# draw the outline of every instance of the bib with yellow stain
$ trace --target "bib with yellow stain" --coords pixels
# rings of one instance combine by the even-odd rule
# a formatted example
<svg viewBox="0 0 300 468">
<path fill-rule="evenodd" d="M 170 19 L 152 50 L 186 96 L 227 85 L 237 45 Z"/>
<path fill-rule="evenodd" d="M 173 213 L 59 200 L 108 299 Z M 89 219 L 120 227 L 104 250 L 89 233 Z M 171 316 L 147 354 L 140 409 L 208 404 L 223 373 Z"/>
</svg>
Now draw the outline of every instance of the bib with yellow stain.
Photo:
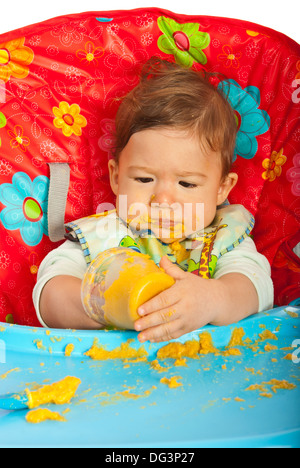
<svg viewBox="0 0 300 468">
<path fill-rule="evenodd" d="M 213 278 L 218 259 L 223 255 L 238 246 L 252 231 L 254 224 L 254 219 L 251 213 L 241 205 L 227 205 L 219 208 L 211 225 L 207 227 L 202 231 L 194 233 L 186 239 L 169 244 L 164 243 L 155 237 L 151 231 L 137 233 L 130 226 L 118 217 L 116 210 L 83 218 L 65 225 L 68 232 L 66 237 L 72 241 L 79 242 L 83 251 L 88 266 L 100 253 L 114 247 L 127 247 L 141 253 L 149 255 L 154 262 L 159 265 L 161 258 L 167 255 L 171 261 L 181 267 L 184 271 L 188 271 L 205 278 Z"/>
</svg>

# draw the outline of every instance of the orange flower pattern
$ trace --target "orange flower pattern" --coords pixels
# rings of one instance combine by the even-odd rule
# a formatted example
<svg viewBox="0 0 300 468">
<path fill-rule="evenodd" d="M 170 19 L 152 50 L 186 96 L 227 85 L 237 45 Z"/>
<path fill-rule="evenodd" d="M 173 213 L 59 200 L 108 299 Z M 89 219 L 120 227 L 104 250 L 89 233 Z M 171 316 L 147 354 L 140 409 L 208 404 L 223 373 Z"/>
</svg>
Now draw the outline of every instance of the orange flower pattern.
<svg viewBox="0 0 300 468">
<path fill-rule="evenodd" d="M 96 66 L 98 66 L 98 59 L 102 57 L 104 54 L 104 50 L 101 46 L 99 47 L 95 47 L 94 43 L 90 41 L 89 41 L 85 43 L 85 48 L 76 51 L 76 56 L 83 64 L 88 65 L 92 64 Z"/>
<path fill-rule="evenodd" d="M 25 38 L 21 38 L 14 40 L 10 41 L 0 44 L 0 80 L 7 82 L 11 76 L 15 78 L 22 79 L 26 78 L 28 76 L 29 70 L 28 66 L 32 63 L 34 56 L 33 52 L 28 46 L 24 46 Z"/>
<path fill-rule="evenodd" d="M 11 139 L 10 144 L 12 148 L 19 148 L 24 152 L 26 152 L 26 148 L 28 147 L 30 143 L 30 139 L 24 135 L 23 127 L 19 125 L 15 125 L 14 127 L 14 131 L 10 130 L 6 130 Z"/>
<path fill-rule="evenodd" d="M 238 67 L 239 69 L 239 61 L 242 56 L 242 52 L 234 53 L 232 47 L 229 45 L 224 45 L 222 48 L 223 53 L 218 55 L 218 60 L 221 61 L 226 68 L 232 67 L 237 69 Z"/>
<path fill-rule="evenodd" d="M 263 173 L 262 176 L 263 179 L 272 182 L 278 177 L 281 175 L 282 171 L 282 167 L 285 162 L 286 162 L 287 158 L 283 153 L 283 148 L 281 148 L 279 152 L 273 151 L 270 158 L 266 158 L 262 163 L 263 168 L 266 169 Z"/>
</svg>

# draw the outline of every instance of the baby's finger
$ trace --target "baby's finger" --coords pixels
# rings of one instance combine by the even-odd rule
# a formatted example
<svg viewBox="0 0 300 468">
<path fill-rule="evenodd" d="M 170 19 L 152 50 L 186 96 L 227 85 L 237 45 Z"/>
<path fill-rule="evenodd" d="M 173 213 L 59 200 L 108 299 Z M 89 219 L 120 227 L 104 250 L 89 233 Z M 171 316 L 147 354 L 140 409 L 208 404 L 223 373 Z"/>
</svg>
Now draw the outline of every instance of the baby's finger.
<svg viewBox="0 0 300 468">
<path fill-rule="evenodd" d="M 161 258 L 160 265 L 168 275 L 172 276 L 175 280 L 179 280 L 185 278 L 186 274 L 179 266 L 171 262 L 169 258 L 166 255 Z"/>
<path fill-rule="evenodd" d="M 163 324 L 167 323 L 176 319 L 176 311 L 175 306 L 171 308 L 163 309 L 149 314 L 139 319 L 135 322 L 135 330 L 138 331 L 145 330 L 152 327 Z"/>
<path fill-rule="evenodd" d="M 139 341 L 142 343 L 146 341 L 155 342 L 163 342 L 172 340 L 177 338 L 182 335 L 182 325 L 179 320 L 177 320 L 167 323 L 154 327 L 148 329 L 139 334 L 138 337 Z"/>
<path fill-rule="evenodd" d="M 180 299 L 180 297 L 177 297 L 176 288 L 172 287 L 162 292 L 154 297 L 138 308 L 138 314 L 142 317 L 146 315 L 150 314 L 156 311 L 163 310 L 174 306 Z"/>
</svg>

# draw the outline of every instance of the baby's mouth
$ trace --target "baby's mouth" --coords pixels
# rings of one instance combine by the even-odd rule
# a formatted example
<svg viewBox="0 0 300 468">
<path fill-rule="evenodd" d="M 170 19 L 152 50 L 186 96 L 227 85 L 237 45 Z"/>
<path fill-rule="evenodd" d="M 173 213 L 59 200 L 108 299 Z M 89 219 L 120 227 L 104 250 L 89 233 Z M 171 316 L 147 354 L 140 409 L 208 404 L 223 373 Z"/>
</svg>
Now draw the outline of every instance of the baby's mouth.
<svg viewBox="0 0 300 468">
<path fill-rule="evenodd" d="M 137 217 L 133 219 L 129 219 L 127 220 L 132 227 L 139 231 L 145 230 L 149 230 L 159 237 L 163 234 L 165 235 L 169 232 L 173 236 L 178 232 L 179 237 L 182 237 L 184 230 L 184 226 L 182 220 L 178 221 L 170 216 L 165 217 L 159 216 L 158 218 L 142 215 L 141 217 Z"/>
<path fill-rule="evenodd" d="M 157 219 L 151 219 L 151 223 L 149 227 L 154 234 L 161 238 L 177 240 L 175 239 L 181 239 L 185 237 L 184 232 L 184 225 L 182 220 L 178 221 L 168 217 L 164 218 L 161 217 Z"/>
<path fill-rule="evenodd" d="M 175 222 L 175 221 L 169 218 L 161 218 L 161 217 L 157 219 L 153 218 L 150 220 L 150 224 L 156 226 L 167 229 L 168 228 L 173 228 L 174 230 Z"/>
</svg>

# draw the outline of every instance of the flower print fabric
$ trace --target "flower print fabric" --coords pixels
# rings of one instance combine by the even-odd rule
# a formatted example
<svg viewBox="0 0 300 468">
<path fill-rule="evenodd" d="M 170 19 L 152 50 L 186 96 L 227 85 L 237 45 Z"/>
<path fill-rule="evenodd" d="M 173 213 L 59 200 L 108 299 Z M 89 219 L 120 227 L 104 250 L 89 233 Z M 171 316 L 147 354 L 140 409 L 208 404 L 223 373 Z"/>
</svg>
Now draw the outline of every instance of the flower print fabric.
<svg viewBox="0 0 300 468">
<path fill-rule="evenodd" d="M 6 119 L 5 115 L 1 112 L 0 113 L 0 129 L 5 127 L 7 122 Z M 1 133 L 0 135 L 0 148 L 2 143 L 1 138 Z"/>
<path fill-rule="evenodd" d="M 19 230 L 24 243 L 30 246 L 35 246 L 40 243 L 44 234 L 48 235 L 47 218 L 48 190 L 49 186 L 49 179 L 44 176 L 38 176 L 32 181 L 26 173 L 19 172 L 14 175 L 12 180 L 12 184 L 2 184 L 0 187 L 0 201 L 5 207 L 0 214 L 0 220 L 5 228 L 9 231 Z"/>
<path fill-rule="evenodd" d="M 225 68 L 227 68 L 232 67 L 237 69 L 240 65 L 239 61 L 242 57 L 242 53 L 240 52 L 235 53 L 230 45 L 224 45 L 222 48 L 222 54 L 218 54 L 218 61 L 222 62 Z"/>
<path fill-rule="evenodd" d="M 99 62 L 99 59 L 104 55 L 104 51 L 103 47 L 96 47 L 94 43 L 90 41 L 87 41 L 84 49 L 80 49 L 76 51 L 76 56 L 83 64 L 88 65 L 88 66 L 92 64 L 96 66 L 98 66 Z"/>
<path fill-rule="evenodd" d="M 222 81 L 218 87 L 222 91 L 229 101 L 234 109 L 236 121 L 238 129 L 234 158 L 240 156 L 246 159 L 250 159 L 254 157 L 258 148 L 256 137 L 268 131 L 270 124 L 270 117 L 266 111 L 259 109 L 260 101 L 260 92 L 258 88 L 254 86 L 249 86 L 244 89 L 235 81 L 231 79 Z"/>
<path fill-rule="evenodd" d="M 12 77 L 20 79 L 23 79 L 28 76 L 29 70 L 28 66 L 32 63 L 34 56 L 33 50 L 26 46 L 24 46 L 25 38 L 23 37 L 10 41 L 0 44 L 0 80 L 6 82 Z"/>
<path fill-rule="evenodd" d="M 293 161 L 293 167 L 288 170 L 286 174 L 288 181 L 292 183 L 291 190 L 293 194 L 297 197 L 300 197 L 300 153 L 299 153 L 294 156 Z"/>
<path fill-rule="evenodd" d="M 164 34 L 159 37 L 158 44 L 159 49 L 165 53 L 174 55 L 175 62 L 185 67 L 191 67 L 194 62 L 205 64 L 207 63 L 207 58 L 203 50 L 203 49 L 207 48 L 210 42 L 210 37 L 208 33 L 199 31 L 200 24 L 196 23 L 179 24 L 171 18 L 161 17 L 158 20 L 158 25 L 160 29 Z"/>
<path fill-rule="evenodd" d="M 272 182 L 278 177 L 282 174 L 282 168 L 283 164 L 287 161 L 287 157 L 283 154 L 283 147 L 279 152 L 273 151 L 270 158 L 266 158 L 262 163 L 262 165 L 265 170 L 262 175 L 262 178 L 271 182 Z"/>
<path fill-rule="evenodd" d="M 10 138 L 10 143 L 11 147 L 15 149 L 19 149 L 23 152 L 26 152 L 26 150 L 30 143 L 30 139 L 26 136 L 24 135 L 24 131 L 22 126 L 18 125 L 14 125 L 14 130 L 7 130 L 7 132 Z"/>
<path fill-rule="evenodd" d="M 69 137 L 73 134 L 79 137 L 82 133 L 82 128 L 87 125 L 87 121 L 84 116 L 80 115 L 80 109 L 79 105 L 75 104 L 70 105 L 65 101 L 59 103 L 59 108 L 55 107 L 53 108 L 53 112 L 55 116 L 53 123 L 56 128 L 62 129 L 64 136 Z"/>
<path fill-rule="evenodd" d="M 113 157 L 112 152 L 114 147 L 115 141 L 114 135 L 115 129 L 115 121 L 112 119 L 103 119 L 100 123 L 101 128 L 103 132 L 103 135 L 99 138 L 98 143 L 99 148 L 103 151 L 108 153 L 108 158 L 112 158 Z"/>
</svg>

